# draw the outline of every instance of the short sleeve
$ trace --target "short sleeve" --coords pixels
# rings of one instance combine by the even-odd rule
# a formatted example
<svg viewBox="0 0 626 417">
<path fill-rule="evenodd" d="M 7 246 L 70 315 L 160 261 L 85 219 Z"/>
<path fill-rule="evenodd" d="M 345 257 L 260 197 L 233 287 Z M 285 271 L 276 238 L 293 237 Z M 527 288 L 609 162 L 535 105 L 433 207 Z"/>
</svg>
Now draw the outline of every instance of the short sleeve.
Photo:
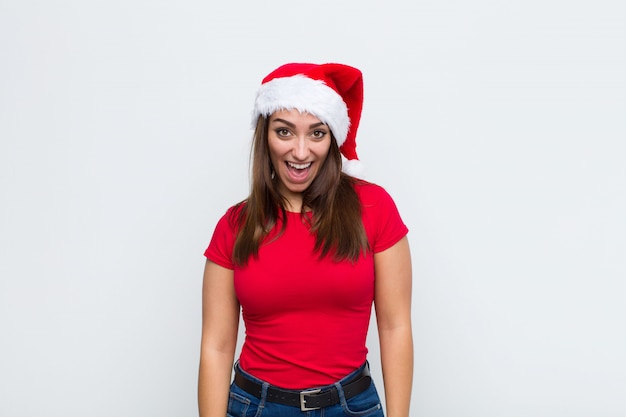
<svg viewBox="0 0 626 417">
<path fill-rule="evenodd" d="M 236 233 L 233 226 L 232 215 L 234 209 L 229 209 L 228 212 L 221 217 L 216 226 L 208 247 L 204 254 L 207 259 L 223 267 L 230 269 L 234 269 L 234 265 L 232 256 Z"/>
<path fill-rule="evenodd" d="M 368 184 L 357 186 L 357 192 L 362 200 L 363 218 L 364 226 L 366 230 L 372 251 L 375 253 L 381 252 L 391 247 L 404 237 L 408 233 L 408 229 L 401 217 L 398 209 L 394 201 L 388 192 L 384 188 L 374 184 Z"/>
</svg>

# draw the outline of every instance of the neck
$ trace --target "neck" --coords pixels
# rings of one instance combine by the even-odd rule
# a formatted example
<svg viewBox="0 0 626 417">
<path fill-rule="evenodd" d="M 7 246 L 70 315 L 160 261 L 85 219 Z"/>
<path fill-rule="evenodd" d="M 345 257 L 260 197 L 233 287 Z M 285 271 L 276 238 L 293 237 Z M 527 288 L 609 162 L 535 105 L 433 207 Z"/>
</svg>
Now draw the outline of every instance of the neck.
<svg viewBox="0 0 626 417">
<path fill-rule="evenodd" d="M 302 193 L 298 192 L 291 192 L 283 188 L 284 189 L 279 189 L 280 193 L 283 197 L 283 201 L 285 206 L 285 209 L 290 212 L 301 212 L 303 204 L 303 200 Z"/>
<path fill-rule="evenodd" d="M 294 201 L 294 200 L 290 198 L 285 201 L 285 209 L 289 212 L 296 212 L 298 213 L 302 211 L 302 201 L 301 197 L 299 200 Z"/>
</svg>

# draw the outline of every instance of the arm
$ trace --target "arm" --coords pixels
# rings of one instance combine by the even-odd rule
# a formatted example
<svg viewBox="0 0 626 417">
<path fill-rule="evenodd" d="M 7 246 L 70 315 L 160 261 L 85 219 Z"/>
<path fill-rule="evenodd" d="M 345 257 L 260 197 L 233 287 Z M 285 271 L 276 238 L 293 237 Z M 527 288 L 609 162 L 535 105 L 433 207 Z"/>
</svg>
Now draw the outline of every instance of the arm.
<svg viewBox="0 0 626 417">
<path fill-rule="evenodd" d="M 408 417 L 411 394 L 413 370 L 413 347 L 411 323 L 411 288 L 412 272 L 409 245 L 406 236 L 392 247 L 374 255 L 376 280 L 375 289 L 375 306 L 380 344 L 381 357 L 387 413 L 387 417 Z"/>
<path fill-rule="evenodd" d="M 238 330 L 240 306 L 236 297 L 234 287 L 234 275 L 232 270 L 224 268 L 208 260 L 205 267 L 203 285 L 202 332 L 198 391 L 199 417 L 222 417 L 226 415 L 228 398 Z"/>
</svg>

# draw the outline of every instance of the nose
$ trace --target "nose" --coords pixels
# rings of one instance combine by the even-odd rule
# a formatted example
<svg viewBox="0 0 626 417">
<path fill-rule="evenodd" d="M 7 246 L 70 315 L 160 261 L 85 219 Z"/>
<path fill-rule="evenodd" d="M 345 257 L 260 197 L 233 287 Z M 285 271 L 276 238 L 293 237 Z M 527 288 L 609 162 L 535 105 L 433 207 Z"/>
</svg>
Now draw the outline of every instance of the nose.
<svg viewBox="0 0 626 417">
<path fill-rule="evenodd" d="M 309 149 L 309 145 L 307 139 L 300 136 L 295 139 L 293 150 L 292 148 L 292 154 L 294 158 L 300 161 L 304 161 L 308 158 L 310 150 Z"/>
</svg>

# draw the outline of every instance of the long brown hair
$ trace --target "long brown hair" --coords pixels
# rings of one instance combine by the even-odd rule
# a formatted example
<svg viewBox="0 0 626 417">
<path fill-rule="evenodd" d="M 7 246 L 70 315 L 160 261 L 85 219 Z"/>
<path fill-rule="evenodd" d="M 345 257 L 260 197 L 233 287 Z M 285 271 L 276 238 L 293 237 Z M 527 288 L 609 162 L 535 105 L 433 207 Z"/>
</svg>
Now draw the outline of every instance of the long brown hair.
<svg viewBox="0 0 626 417">
<path fill-rule="evenodd" d="M 345 260 L 356 261 L 361 255 L 369 250 L 369 245 L 362 221 L 360 201 L 353 184 L 360 181 L 341 172 L 341 154 L 334 137 L 331 137 L 331 145 L 328 155 L 310 186 L 303 193 L 302 218 L 309 223 L 312 232 L 317 237 L 314 249 L 322 257 L 332 254 L 334 260 L 338 261 Z M 281 218 L 282 226 L 280 233 L 285 229 L 287 220 L 284 198 L 278 190 L 278 178 L 274 178 L 274 170 L 269 156 L 268 133 L 268 119 L 260 115 L 254 134 L 251 155 L 251 191 L 249 197 L 240 204 L 240 210 L 232 211 L 239 214 L 234 218 L 238 229 L 233 251 L 233 261 L 239 265 L 245 265 L 250 256 L 257 256 L 260 245 Z M 305 208 L 311 209 L 313 214 L 311 221 L 305 214 Z"/>
</svg>

